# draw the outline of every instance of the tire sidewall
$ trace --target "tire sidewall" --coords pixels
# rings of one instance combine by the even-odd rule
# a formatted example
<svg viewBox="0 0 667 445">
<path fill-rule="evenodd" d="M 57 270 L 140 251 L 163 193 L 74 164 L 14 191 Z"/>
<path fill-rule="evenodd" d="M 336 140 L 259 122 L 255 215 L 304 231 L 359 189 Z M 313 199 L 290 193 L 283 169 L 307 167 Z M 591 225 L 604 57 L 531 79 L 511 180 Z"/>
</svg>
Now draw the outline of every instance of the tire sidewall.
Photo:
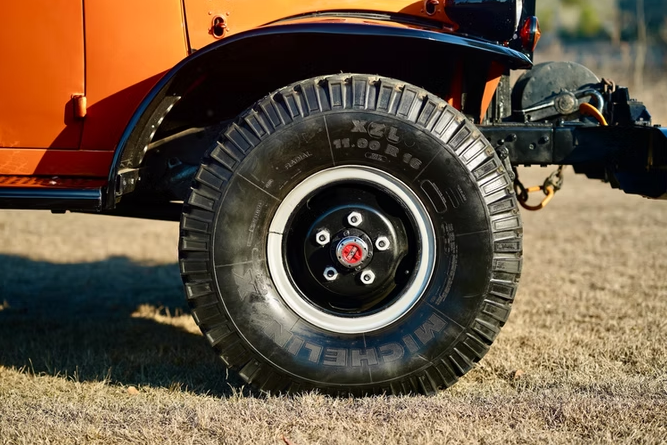
<svg viewBox="0 0 667 445">
<path fill-rule="evenodd" d="M 424 128 L 399 117 L 375 111 L 346 110 L 341 112 L 330 111 L 298 119 L 276 131 L 246 152 L 216 205 L 211 257 L 221 308 L 258 360 L 280 369 L 292 379 L 314 387 L 374 386 L 402 378 L 430 365 L 440 357 L 452 354 L 479 312 L 489 286 L 493 257 L 493 235 L 487 206 L 475 179 L 456 152 Z M 362 334 L 348 335 L 327 331 L 302 320 L 283 300 L 273 284 L 266 259 L 268 227 L 280 203 L 295 186 L 311 175 L 328 168 L 355 165 L 367 166 L 383 170 L 410 187 L 426 207 L 436 234 L 436 260 L 433 275 L 423 295 L 408 313 L 385 328 Z M 480 139 L 470 138 L 470 144 Z"/>
</svg>

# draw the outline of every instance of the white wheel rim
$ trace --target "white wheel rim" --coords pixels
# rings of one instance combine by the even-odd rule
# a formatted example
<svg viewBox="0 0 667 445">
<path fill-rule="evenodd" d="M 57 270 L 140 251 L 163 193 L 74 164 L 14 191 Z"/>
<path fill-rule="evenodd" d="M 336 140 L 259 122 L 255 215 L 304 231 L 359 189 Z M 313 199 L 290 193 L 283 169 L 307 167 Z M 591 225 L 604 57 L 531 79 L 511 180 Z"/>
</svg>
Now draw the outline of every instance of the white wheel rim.
<svg viewBox="0 0 667 445">
<path fill-rule="evenodd" d="M 381 329 L 400 319 L 419 301 L 432 277 L 436 258 L 435 245 L 435 234 L 431 220 L 423 203 L 407 185 L 391 175 L 378 169 L 364 166 L 340 166 L 321 171 L 309 177 L 297 185 L 285 198 L 276 212 L 270 226 L 267 244 L 267 261 L 271 277 L 279 294 L 288 306 L 304 320 L 322 329 L 343 334 L 359 334 Z M 388 192 L 403 206 L 414 222 L 417 236 L 421 251 L 417 258 L 417 267 L 409 282 L 392 304 L 378 312 L 367 315 L 345 317 L 326 312 L 312 304 L 292 283 L 285 265 L 283 251 L 283 237 L 291 216 L 304 200 L 322 188 L 338 183 L 350 181 L 369 184 Z"/>
</svg>

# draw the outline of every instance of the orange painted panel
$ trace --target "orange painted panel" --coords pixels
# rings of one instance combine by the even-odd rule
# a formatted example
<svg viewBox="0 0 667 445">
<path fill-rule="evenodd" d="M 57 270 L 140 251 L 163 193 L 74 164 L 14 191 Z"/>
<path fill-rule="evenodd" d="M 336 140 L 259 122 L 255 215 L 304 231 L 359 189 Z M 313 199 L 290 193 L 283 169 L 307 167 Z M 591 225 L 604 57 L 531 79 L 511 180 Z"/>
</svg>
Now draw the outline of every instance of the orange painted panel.
<svg viewBox="0 0 667 445">
<path fill-rule="evenodd" d="M 6 175 L 79 176 L 105 178 L 108 176 L 109 169 L 113 156 L 113 152 L 45 149 L 0 149 L 0 175 Z"/>
<path fill-rule="evenodd" d="M 143 98 L 157 82 L 165 71 L 170 69 L 188 54 L 181 0 L 85 0 L 86 54 L 86 69 L 88 110 L 81 148 L 91 150 L 113 150 L 133 113 Z"/>
<path fill-rule="evenodd" d="M 105 187 L 108 183 L 107 179 L 84 178 L 39 177 L 29 176 L 6 176 L 0 175 L 0 187 L 15 188 L 40 188 L 63 189 L 71 188 L 72 189 L 85 189 Z"/>
<path fill-rule="evenodd" d="M 437 20 L 447 23 L 451 23 L 445 15 L 441 5 L 433 16 L 428 16 L 423 10 L 424 0 L 415 1 L 403 0 L 369 0 L 362 2 L 358 0 L 308 0 L 304 1 L 284 0 L 266 0 L 252 4 L 246 0 L 184 0 L 186 7 L 187 24 L 191 47 L 196 49 L 200 49 L 218 39 L 212 34 L 213 20 L 217 17 L 223 18 L 225 22 L 225 37 L 261 26 L 274 21 L 301 14 L 332 10 L 356 10 L 386 12 L 399 12 Z"/>
<path fill-rule="evenodd" d="M 83 5 L 82 0 L 4 0 L 0 9 L 0 52 L 2 59 L 0 74 L 0 147 L 30 147 L 77 148 L 81 138 L 82 121 L 74 119 L 71 95 L 84 92 L 84 54 Z"/>
</svg>

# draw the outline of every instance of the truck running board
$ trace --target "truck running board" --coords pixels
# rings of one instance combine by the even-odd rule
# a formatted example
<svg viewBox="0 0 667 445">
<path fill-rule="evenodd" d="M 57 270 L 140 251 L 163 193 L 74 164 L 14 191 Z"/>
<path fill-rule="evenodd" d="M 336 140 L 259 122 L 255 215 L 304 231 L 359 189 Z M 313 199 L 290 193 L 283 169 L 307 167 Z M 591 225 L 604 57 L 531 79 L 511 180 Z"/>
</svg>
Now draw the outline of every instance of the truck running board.
<svg viewBox="0 0 667 445">
<path fill-rule="evenodd" d="M 0 209 L 30 209 L 60 211 L 100 211 L 102 207 L 103 188 L 107 181 L 98 179 L 29 177 L 21 176 L 0 176 Z"/>
</svg>

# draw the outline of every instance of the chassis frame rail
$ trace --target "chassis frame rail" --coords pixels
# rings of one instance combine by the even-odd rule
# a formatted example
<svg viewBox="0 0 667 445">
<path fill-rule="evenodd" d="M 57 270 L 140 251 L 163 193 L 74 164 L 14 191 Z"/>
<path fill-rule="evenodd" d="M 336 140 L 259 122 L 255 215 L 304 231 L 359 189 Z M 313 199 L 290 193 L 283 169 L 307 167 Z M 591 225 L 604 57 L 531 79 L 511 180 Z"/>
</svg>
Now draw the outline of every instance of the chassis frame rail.
<svg viewBox="0 0 667 445">
<path fill-rule="evenodd" d="M 481 126 L 480 129 L 502 157 L 508 157 L 513 165 L 572 165 L 577 173 L 582 173 L 593 179 L 598 179 L 608 182 L 615 188 L 619 188 L 630 194 L 637 194 L 656 199 L 667 199 L 667 128 L 644 125 L 606 127 L 579 123 L 547 124 L 503 123 L 494 125 Z"/>
</svg>

